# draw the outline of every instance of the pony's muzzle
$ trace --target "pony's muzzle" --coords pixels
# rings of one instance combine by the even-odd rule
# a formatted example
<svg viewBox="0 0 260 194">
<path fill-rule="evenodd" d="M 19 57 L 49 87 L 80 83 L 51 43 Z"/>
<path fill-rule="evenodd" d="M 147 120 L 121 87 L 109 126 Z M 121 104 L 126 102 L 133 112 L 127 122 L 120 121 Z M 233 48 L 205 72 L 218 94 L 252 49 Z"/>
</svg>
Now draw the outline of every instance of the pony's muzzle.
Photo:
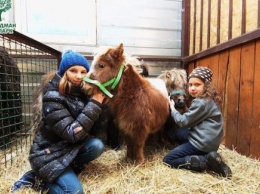
<svg viewBox="0 0 260 194">
<path fill-rule="evenodd" d="M 183 108 L 185 106 L 185 102 L 180 100 L 179 100 L 175 103 L 176 107 L 181 108 Z"/>
<path fill-rule="evenodd" d="M 81 89 L 85 94 L 92 96 L 90 95 L 93 95 L 94 91 L 93 84 L 87 83 L 83 81 L 82 80 Z"/>
</svg>

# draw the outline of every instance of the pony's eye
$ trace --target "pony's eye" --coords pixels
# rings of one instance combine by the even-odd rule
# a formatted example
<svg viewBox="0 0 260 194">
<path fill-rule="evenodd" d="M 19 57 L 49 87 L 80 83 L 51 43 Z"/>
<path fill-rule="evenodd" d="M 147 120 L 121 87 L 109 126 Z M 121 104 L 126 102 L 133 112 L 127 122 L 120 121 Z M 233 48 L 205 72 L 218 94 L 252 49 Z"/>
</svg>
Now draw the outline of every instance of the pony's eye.
<svg viewBox="0 0 260 194">
<path fill-rule="evenodd" d="M 99 64 L 99 68 L 104 68 L 106 66 L 103 64 Z"/>
</svg>

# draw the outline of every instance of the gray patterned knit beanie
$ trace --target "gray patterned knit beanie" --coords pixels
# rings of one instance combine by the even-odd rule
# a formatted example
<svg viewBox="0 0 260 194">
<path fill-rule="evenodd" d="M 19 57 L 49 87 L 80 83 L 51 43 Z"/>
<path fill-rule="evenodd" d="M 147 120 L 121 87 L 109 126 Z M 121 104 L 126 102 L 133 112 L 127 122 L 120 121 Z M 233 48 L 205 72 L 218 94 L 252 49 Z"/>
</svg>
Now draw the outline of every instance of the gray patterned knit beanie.
<svg viewBox="0 0 260 194">
<path fill-rule="evenodd" d="M 205 82 L 207 81 L 210 82 L 212 81 L 212 77 L 213 73 L 208 67 L 196 67 L 190 74 L 188 77 L 188 80 L 193 77 L 196 78 L 198 78 Z"/>
</svg>

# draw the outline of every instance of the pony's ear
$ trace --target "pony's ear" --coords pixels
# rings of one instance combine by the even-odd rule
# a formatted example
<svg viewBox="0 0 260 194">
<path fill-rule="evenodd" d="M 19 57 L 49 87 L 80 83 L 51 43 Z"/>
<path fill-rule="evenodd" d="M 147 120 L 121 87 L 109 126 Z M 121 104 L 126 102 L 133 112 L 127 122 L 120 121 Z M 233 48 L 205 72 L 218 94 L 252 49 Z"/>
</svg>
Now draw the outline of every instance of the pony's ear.
<svg viewBox="0 0 260 194">
<path fill-rule="evenodd" d="M 116 59 L 120 61 L 122 61 L 124 58 L 123 54 L 124 52 L 123 44 L 121 43 L 119 46 L 113 49 L 111 49 L 106 53 L 108 54 L 110 53 L 114 59 Z"/>
<path fill-rule="evenodd" d="M 124 49 L 123 47 L 123 43 L 120 43 L 119 47 L 118 45 L 118 50 L 123 53 Z"/>
<path fill-rule="evenodd" d="M 166 73 L 166 78 L 169 79 L 171 78 L 171 74 L 168 70 Z"/>
<path fill-rule="evenodd" d="M 115 50 L 114 54 L 117 55 L 118 58 L 122 56 L 124 52 L 124 50 L 123 43 L 120 43 L 120 44 Z"/>
</svg>

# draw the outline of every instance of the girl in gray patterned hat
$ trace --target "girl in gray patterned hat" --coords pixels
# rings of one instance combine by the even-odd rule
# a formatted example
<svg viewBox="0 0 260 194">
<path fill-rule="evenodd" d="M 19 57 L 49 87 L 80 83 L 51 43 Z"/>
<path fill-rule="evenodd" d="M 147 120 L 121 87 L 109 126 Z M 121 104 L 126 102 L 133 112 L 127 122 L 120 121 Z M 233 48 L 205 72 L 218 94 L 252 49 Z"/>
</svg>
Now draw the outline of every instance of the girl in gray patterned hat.
<svg viewBox="0 0 260 194">
<path fill-rule="evenodd" d="M 223 117 L 218 105 L 220 102 L 220 98 L 215 87 L 211 84 L 213 72 L 208 67 L 197 67 L 192 71 L 188 77 L 188 90 L 189 94 L 193 99 L 188 111 L 181 115 L 175 108 L 173 99 L 170 101 L 171 115 L 180 129 L 171 129 L 168 133 L 170 139 L 180 144 L 172 150 L 163 158 L 163 162 L 173 168 L 183 168 L 195 171 L 202 171 L 207 170 L 212 171 L 223 177 L 232 177 L 232 172 L 228 165 L 224 163 L 220 155 L 217 151 L 221 143 L 223 136 Z"/>
</svg>

